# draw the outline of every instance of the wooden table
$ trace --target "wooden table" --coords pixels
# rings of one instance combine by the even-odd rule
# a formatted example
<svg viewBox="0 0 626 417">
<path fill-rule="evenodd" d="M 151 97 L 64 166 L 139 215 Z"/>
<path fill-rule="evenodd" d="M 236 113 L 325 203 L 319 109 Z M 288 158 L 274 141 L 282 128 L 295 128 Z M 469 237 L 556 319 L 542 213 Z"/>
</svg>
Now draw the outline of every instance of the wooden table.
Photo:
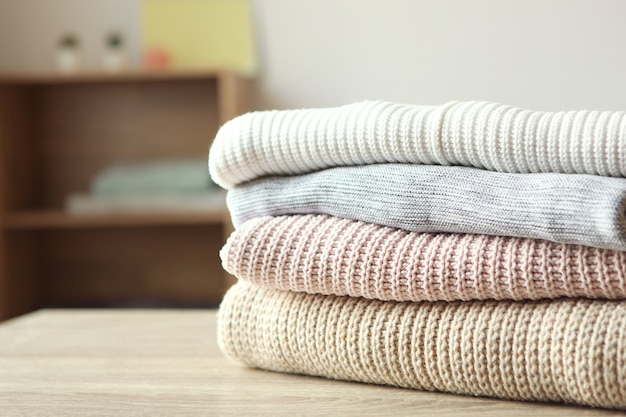
<svg viewBox="0 0 626 417">
<path fill-rule="evenodd" d="M 220 354 L 216 339 L 216 317 L 214 311 L 122 310 L 43 310 L 0 324 L 0 416 L 241 416 L 355 415 L 362 416 L 383 415 L 502 416 L 583 416 L 622 415 L 617 412 L 578 407 L 516 402 L 433 393 L 253 370 L 231 362 Z"/>
</svg>

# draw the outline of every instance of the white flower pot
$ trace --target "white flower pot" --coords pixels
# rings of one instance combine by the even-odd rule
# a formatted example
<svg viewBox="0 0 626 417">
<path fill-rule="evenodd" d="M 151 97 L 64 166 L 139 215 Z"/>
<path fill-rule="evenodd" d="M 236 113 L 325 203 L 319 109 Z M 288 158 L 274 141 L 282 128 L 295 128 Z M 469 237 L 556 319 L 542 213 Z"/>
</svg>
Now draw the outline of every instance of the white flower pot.
<svg viewBox="0 0 626 417">
<path fill-rule="evenodd" d="M 70 48 L 60 48 L 56 54 L 56 65 L 57 69 L 63 72 L 74 72 L 79 68 L 80 60 L 78 52 L 74 49 Z"/>
<path fill-rule="evenodd" d="M 104 69 L 108 71 L 120 71 L 126 67 L 126 58 L 124 53 L 120 50 L 106 50 L 103 56 L 102 64 Z"/>
</svg>

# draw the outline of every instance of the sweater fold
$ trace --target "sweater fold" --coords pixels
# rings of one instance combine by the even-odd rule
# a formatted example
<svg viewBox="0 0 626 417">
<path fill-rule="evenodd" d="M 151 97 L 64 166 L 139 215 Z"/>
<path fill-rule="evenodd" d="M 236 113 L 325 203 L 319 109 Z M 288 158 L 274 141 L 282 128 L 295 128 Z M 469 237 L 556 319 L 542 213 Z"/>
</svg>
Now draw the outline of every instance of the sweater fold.
<svg viewBox="0 0 626 417">
<path fill-rule="evenodd" d="M 462 165 L 500 172 L 521 173 L 572 173 L 619 177 L 626 177 L 626 111 L 577 111 L 555 112 L 532 111 L 495 103 L 475 101 L 465 102 L 452 102 L 437 106 L 420 106 L 378 101 L 366 101 L 333 108 L 261 111 L 242 115 L 226 123 L 218 132 L 209 154 L 209 168 L 214 181 L 226 189 L 260 177 L 275 175 L 297 175 L 337 166 L 362 165 L 376 163 L 411 163 L 429 165 Z"/>
<path fill-rule="evenodd" d="M 449 167 L 407 164 L 374 164 L 361 166 L 331 168 L 309 174 L 261 179 L 238 186 L 228 192 L 227 203 L 235 228 L 255 217 L 291 214 L 324 214 L 419 232 L 467 233 L 540 239 L 567 244 L 574 244 L 626 251 L 626 179 L 574 174 L 507 174 L 466 167 Z"/>
<path fill-rule="evenodd" d="M 295 215 L 254 219 L 245 223 L 231 235 L 220 253 L 224 269 L 238 278 L 262 287 L 290 291 L 397 301 L 447 301 L 485 299 L 513 300 L 571 297 L 626 299 L 626 252 L 555 243 L 542 240 L 467 234 L 433 234 L 413 232 L 322 215 Z"/>
<path fill-rule="evenodd" d="M 335 379 L 390 385 L 400 387 L 520 400 L 551 401 L 613 408 L 626 409 L 626 302 L 574 299 L 541 301 L 403 302 L 369 300 L 362 298 L 326 296 L 265 289 L 241 282 L 230 289 L 223 300 L 218 317 L 218 341 L 221 349 L 231 359 L 255 367 L 273 371 L 320 376 Z"/>
</svg>

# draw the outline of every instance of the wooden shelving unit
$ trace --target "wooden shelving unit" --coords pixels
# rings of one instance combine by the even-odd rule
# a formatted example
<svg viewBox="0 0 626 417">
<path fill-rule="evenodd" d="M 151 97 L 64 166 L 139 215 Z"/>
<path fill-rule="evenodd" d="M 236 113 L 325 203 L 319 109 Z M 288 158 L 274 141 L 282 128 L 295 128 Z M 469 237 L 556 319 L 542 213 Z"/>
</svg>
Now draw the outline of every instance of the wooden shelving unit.
<svg viewBox="0 0 626 417">
<path fill-rule="evenodd" d="M 111 163 L 119 161 L 171 158 L 206 157 L 212 140 L 221 124 L 247 110 L 247 79 L 232 72 L 219 70 L 192 70 L 188 71 L 130 71 L 114 74 L 93 72 L 67 75 L 50 73 L 0 74 L 0 321 L 43 306 L 128 305 L 135 303 L 150 305 L 199 306 L 217 303 L 232 280 L 220 267 L 218 251 L 231 228 L 225 207 L 206 213 L 127 214 L 121 215 L 72 215 L 63 210 L 64 199 L 72 192 L 85 192 L 95 174 Z"/>
</svg>

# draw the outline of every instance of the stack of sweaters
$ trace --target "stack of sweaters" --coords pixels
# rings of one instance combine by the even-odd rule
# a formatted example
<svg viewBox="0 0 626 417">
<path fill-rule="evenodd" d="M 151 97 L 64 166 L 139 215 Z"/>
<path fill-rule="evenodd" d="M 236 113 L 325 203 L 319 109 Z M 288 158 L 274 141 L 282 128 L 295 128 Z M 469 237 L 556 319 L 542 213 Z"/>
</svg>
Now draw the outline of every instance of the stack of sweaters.
<svg viewBox="0 0 626 417">
<path fill-rule="evenodd" d="M 209 166 L 213 180 L 229 191 L 227 199 L 235 230 L 220 253 L 225 269 L 240 279 L 225 297 L 219 311 L 219 343 L 225 355 L 246 365 L 271 370 L 419 389 L 522 400 L 564 402 L 626 410 L 626 113 L 589 111 L 538 112 L 488 102 L 454 102 L 439 106 L 418 106 L 368 101 L 335 108 L 256 112 L 233 119 L 221 128 L 210 151 Z"/>
</svg>

